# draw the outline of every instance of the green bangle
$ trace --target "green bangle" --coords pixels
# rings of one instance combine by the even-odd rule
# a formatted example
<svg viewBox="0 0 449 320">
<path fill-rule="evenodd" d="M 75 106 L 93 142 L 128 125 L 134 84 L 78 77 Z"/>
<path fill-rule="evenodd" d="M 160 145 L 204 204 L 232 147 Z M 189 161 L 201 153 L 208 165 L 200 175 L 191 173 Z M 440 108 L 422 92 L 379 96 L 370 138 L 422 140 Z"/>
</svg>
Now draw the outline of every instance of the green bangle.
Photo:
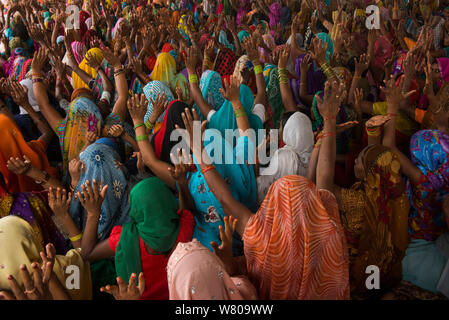
<svg viewBox="0 0 449 320">
<path fill-rule="evenodd" d="M 189 75 L 189 83 L 198 83 L 198 76 L 196 74 L 193 74 Z"/>
<path fill-rule="evenodd" d="M 234 113 L 236 118 L 241 117 L 246 115 L 246 114 L 243 108 L 240 108 L 234 111 Z"/>
<path fill-rule="evenodd" d="M 152 123 L 148 120 L 145 124 L 145 125 L 147 129 L 151 130 L 156 126 L 154 125 L 156 124 Z"/>
<path fill-rule="evenodd" d="M 148 141 L 148 135 L 144 134 L 145 135 L 141 135 L 136 137 L 136 141 L 140 142 L 143 141 Z"/>
<path fill-rule="evenodd" d="M 143 123 L 138 124 L 134 125 L 134 130 L 135 130 L 140 127 L 146 125 Z"/>
<path fill-rule="evenodd" d="M 261 65 L 258 65 L 254 67 L 254 71 L 255 75 L 257 75 L 263 72 L 263 69 Z"/>
</svg>

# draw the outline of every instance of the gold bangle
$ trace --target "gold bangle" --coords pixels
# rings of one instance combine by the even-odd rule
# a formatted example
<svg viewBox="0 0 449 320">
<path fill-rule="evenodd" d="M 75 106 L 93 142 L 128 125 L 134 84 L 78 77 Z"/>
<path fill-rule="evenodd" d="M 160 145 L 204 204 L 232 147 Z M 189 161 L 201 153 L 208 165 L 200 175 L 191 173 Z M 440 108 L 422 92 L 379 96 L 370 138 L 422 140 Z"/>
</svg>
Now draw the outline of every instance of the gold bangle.
<svg viewBox="0 0 449 320">
<path fill-rule="evenodd" d="M 81 239 L 83 235 L 83 233 L 81 233 L 79 234 L 69 238 L 71 242 L 73 242 L 77 241 Z"/>
</svg>

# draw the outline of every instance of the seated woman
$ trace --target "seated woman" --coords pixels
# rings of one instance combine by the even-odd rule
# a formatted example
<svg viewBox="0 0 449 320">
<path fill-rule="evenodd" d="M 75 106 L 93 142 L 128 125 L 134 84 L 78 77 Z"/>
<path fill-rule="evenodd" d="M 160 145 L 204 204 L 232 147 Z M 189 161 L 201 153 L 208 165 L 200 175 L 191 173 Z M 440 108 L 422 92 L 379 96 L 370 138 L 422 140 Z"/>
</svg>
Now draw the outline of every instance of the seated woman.
<svg viewBox="0 0 449 320">
<path fill-rule="evenodd" d="M 117 145 L 111 138 L 101 138 L 94 143 L 88 146 L 80 155 L 78 160 L 72 160 L 70 168 L 79 168 L 81 163 L 82 170 L 70 170 L 71 176 L 71 188 L 74 192 L 78 192 L 86 182 L 95 180 L 100 181 L 110 186 L 101 207 L 101 212 L 97 234 L 100 240 L 106 239 L 110 234 L 113 227 L 127 222 L 129 213 L 129 191 L 127 178 L 125 174 L 124 169 L 117 151 Z M 85 226 L 87 213 L 82 206 L 79 199 L 73 198 L 70 208 L 70 215 L 78 227 L 82 230 Z"/>
<path fill-rule="evenodd" d="M 435 97 L 431 98 L 432 103 L 429 108 L 430 113 L 433 117 L 433 130 L 422 130 L 414 134 L 410 143 L 411 161 L 397 149 L 394 132 L 395 126 L 395 117 L 385 125 L 385 136 L 382 144 L 393 149 L 398 155 L 404 174 L 408 177 L 407 194 L 410 202 L 409 229 L 409 234 L 411 241 L 402 260 L 402 276 L 403 280 L 434 294 L 441 293 L 448 295 L 449 278 L 444 270 L 447 264 L 449 254 L 448 227 L 445 218 L 443 201 L 449 196 L 449 111 L 447 105 L 447 98 L 449 94 L 449 86 L 444 86 Z M 388 99 L 388 113 L 397 114 L 400 100 Z M 402 96 L 399 89 L 391 95 Z M 386 90 L 392 91 L 393 79 Z M 426 70 L 427 76 L 431 75 L 430 70 Z"/>
<path fill-rule="evenodd" d="M 193 152 L 196 158 L 203 159 L 199 164 L 208 185 L 227 215 L 232 215 L 238 219 L 236 230 L 243 238 L 247 272 L 251 281 L 256 286 L 260 299 L 349 299 L 349 280 L 345 238 L 339 216 L 335 197 L 332 193 L 334 170 L 332 162 L 335 158 L 335 141 L 330 134 L 323 139 L 323 152 L 318 159 L 316 187 L 308 178 L 297 176 L 286 176 L 275 182 L 269 191 L 262 205 L 255 215 L 232 196 L 229 187 L 214 166 L 207 165 L 208 161 L 202 154 L 201 146 L 193 146 Z M 344 95 L 343 88 L 335 84 L 326 87 L 324 101 L 320 106 L 320 111 L 324 119 L 324 126 L 327 132 L 335 132 L 336 126 L 334 119 Z M 238 271 L 232 256 L 229 254 L 221 259 L 229 269 L 230 275 L 243 273 Z M 193 130 L 193 117 L 189 111 L 184 114 L 186 130 L 191 134 Z M 244 132 L 249 126 L 247 118 L 242 120 L 246 123 L 239 128 Z M 312 251 L 304 252 L 303 247 L 311 248 Z"/>
<path fill-rule="evenodd" d="M 5 190 L 10 193 L 40 191 L 44 187 L 60 185 L 57 179 L 57 170 L 50 166 L 46 153 L 46 139 L 44 134 L 40 139 L 31 141 L 27 143 L 24 139 L 20 130 L 15 123 L 13 119 L 2 113 L 0 116 L 0 133 L 3 141 L 0 145 L 0 171 L 4 185 Z"/>
<path fill-rule="evenodd" d="M 179 243 L 169 260 L 167 268 L 167 272 L 170 296 L 170 300 L 257 300 L 257 294 L 256 290 L 246 277 L 242 276 L 238 277 L 232 277 L 228 274 L 224 265 L 217 255 L 213 253 L 201 244 L 198 240 L 194 239 L 191 243 Z M 227 245 L 231 246 L 233 230 L 228 231 L 226 227 L 225 231 L 228 235 L 230 241 Z"/>
<path fill-rule="evenodd" d="M 87 139 L 88 133 L 93 133 L 100 136 L 103 131 L 103 126 L 111 126 L 117 124 L 122 124 L 126 116 L 126 104 L 128 93 L 126 78 L 119 59 L 113 55 L 109 49 L 104 49 L 102 53 L 115 70 L 115 81 L 117 88 L 118 96 L 111 113 L 104 120 L 99 109 L 92 100 L 91 91 L 85 88 L 81 88 L 73 92 L 72 99 L 67 116 L 63 119 L 56 110 L 52 108 L 48 101 L 45 87 L 39 80 L 33 81 L 33 88 L 37 102 L 42 113 L 50 125 L 58 135 L 63 155 L 63 164 L 64 172 L 67 172 L 68 164 L 71 160 L 77 158 L 87 143 Z M 41 79 L 39 75 L 48 56 L 48 51 L 42 48 L 34 55 L 32 68 L 35 79 Z M 66 175 L 64 180 L 68 182 L 68 176 Z"/>
<path fill-rule="evenodd" d="M 110 237 L 98 243 L 97 232 L 100 215 L 101 204 L 105 197 L 106 191 L 105 187 L 99 192 L 98 185 L 95 180 L 92 188 L 88 182 L 87 187 L 82 186 L 83 194 L 77 194 L 88 213 L 86 223 L 81 243 L 83 257 L 90 262 L 115 256 L 116 272 L 123 279 L 130 279 L 132 274 L 139 274 L 143 272 L 145 283 L 145 289 L 141 299 L 153 299 L 166 300 L 169 296 L 166 272 L 167 263 L 171 253 L 175 249 L 178 242 L 189 242 L 192 238 L 194 223 L 193 217 L 189 211 L 185 211 L 182 196 L 178 207 L 177 201 L 169 188 L 159 178 L 150 178 L 142 181 L 133 188 L 130 193 L 130 221 L 122 226 L 113 227 Z"/>
<path fill-rule="evenodd" d="M 8 216 L 0 219 L 0 242 L 9 244 L 0 250 L 0 260 L 2 263 L 2 268 L 0 268 L 0 292 L 3 297 L 12 297 L 8 291 L 12 291 L 18 299 L 52 299 L 57 300 L 64 299 L 87 300 L 92 298 L 92 288 L 89 263 L 83 260 L 81 253 L 79 248 L 70 250 L 64 255 L 56 255 L 55 249 L 51 243 L 45 247 L 45 251 L 32 226 L 25 220 L 16 216 Z M 47 270 L 52 273 L 43 272 L 47 279 L 43 281 L 43 285 L 33 287 L 23 280 L 24 272 L 28 273 L 28 270 L 37 269 L 42 264 L 48 268 L 48 262 L 51 267 Z M 73 277 L 73 273 L 65 273 L 69 266 L 75 266 L 79 268 L 79 286 L 74 286 L 72 289 L 65 286 L 66 283 L 71 281 L 69 277 Z M 47 295 L 42 296 L 42 289 L 45 289 Z"/>
</svg>

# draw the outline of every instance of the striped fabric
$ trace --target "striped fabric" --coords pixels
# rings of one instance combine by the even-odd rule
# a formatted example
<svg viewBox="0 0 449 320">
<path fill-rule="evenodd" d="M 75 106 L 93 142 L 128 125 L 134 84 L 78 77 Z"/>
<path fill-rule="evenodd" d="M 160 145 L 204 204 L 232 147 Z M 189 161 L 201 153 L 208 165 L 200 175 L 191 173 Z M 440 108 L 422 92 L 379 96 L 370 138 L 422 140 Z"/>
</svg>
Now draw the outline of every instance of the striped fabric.
<svg viewBox="0 0 449 320">
<path fill-rule="evenodd" d="M 250 281 L 257 287 L 260 299 L 296 299 L 300 300 L 319 299 L 349 299 L 349 277 L 347 248 L 342 226 L 340 221 L 337 203 L 334 195 L 326 190 L 318 190 L 310 180 L 300 176 L 287 176 L 280 179 L 273 184 L 259 210 L 248 222 L 243 237 L 245 254 Z"/>
</svg>

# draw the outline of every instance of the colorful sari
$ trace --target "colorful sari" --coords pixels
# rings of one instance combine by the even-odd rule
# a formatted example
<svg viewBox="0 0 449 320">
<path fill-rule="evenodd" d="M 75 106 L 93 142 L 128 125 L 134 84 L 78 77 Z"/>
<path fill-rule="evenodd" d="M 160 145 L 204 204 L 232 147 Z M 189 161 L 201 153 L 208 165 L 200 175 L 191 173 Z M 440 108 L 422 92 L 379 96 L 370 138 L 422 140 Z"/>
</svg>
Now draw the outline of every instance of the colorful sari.
<svg viewBox="0 0 449 320">
<path fill-rule="evenodd" d="M 243 236 L 245 254 L 249 278 L 257 289 L 261 299 L 278 300 L 282 299 L 297 300 L 336 300 L 349 299 L 349 283 L 347 251 L 343 228 L 341 224 L 336 200 L 333 194 L 326 190 L 318 190 L 310 180 L 300 176 L 286 176 L 275 182 L 270 189 L 258 212 L 248 220 Z"/>
<path fill-rule="evenodd" d="M 0 186 L 0 218 L 10 215 L 17 216 L 27 221 L 31 226 L 38 242 L 44 247 L 51 242 L 54 246 L 58 254 L 65 254 L 67 251 L 67 247 L 64 239 L 53 221 L 51 217 L 52 213 L 47 204 L 48 201 L 42 193 L 32 192 L 19 193 L 13 194 L 9 193 Z"/>
<path fill-rule="evenodd" d="M 245 276 L 237 277 L 232 277 L 227 273 L 222 261 L 213 253 L 195 239 L 188 243 L 180 243 L 172 254 L 168 263 L 167 270 L 167 275 L 169 287 L 170 300 L 257 300 L 257 291 Z"/>
<path fill-rule="evenodd" d="M 0 114 L 0 134 L 2 138 L 2 142 L 0 145 L 0 171 L 6 191 L 10 193 L 29 192 L 42 190 L 42 186 L 36 183 L 34 179 L 32 179 L 26 175 L 17 175 L 15 174 L 7 168 L 7 162 L 11 157 L 23 159 L 25 155 L 30 159 L 33 166 L 39 170 L 44 170 L 52 176 L 57 176 L 57 170 L 50 166 L 46 153 L 46 146 L 42 141 L 38 140 L 31 141 L 27 143 L 24 139 L 20 129 L 12 119 L 3 114 Z"/>
<path fill-rule="evenodd" d="M 204 99 L 209 105 L 209 106 L 215 110 L 218 110 L 223 104 L 225 100 L 222 95 L 220 91 L 222 87 L 222 83 L 220 75 L 216 71 L 206 70 L 201 77 L 200 84 L 200 88 Z M 197 113 L 200 118 L 200 120 L 204 120 L 207 116 L 202 114 L 197 105 L 195 103 L 194 107 Z"/>
<path fill-rule="evenodd" d="M 102 122 L 103 122 L 101 114 L 94 102 L 88 98 L 84 97 L 79 97 L 71 102 L 66 118 L 60 122 L 57 132 L 63 157 L 63 164 L 64 172 L 67 172 L 68 164 L 72 159 L 77 158 L 87 142 L 86 138 L 87 132 L 95 132 L 99 134 L 102 127 Z M 66 179 L 69 177 L 66 173 Z"/>
<path fill-rule="evenodd" d="M 411 160 L 418 167 L 422 173 L 421 179 L 416 183 L 408 182 L 407 191 L 411 207 L 409 218 L 409 234 L 414 239 L 422 239 L 428 241 L 432 241 L 448 230 L 442 206 L 444 200 L 449 194 L 449 136 L 441 131 L 435 130 L 421 130 L 412 136 L 410 144 Z"/>
<path fill-rule="evenodd" d="M 95 79 L 97 75 L 97 71 L 93 68 L 92 68 L 87 64 L 87 60 L 84 56 L 84 58 L 79 65 L 79 68 L 87 73 L 91 78 Z M 74 89 L 83 88 L 89 88 L 87 84 L 74 72 L 72 72 L 72 76 L 73 86 Z M 101 50 L 98 48 L 93 48 L 88 51 L 86 55 L 91 54 L 99 64 L 102 64 L 103 59 L 103 55 Z"/>
<path fill-rule="evenodd" d="M 271 123 L 270 127 L 278 129 L 280 126 L 280 121 L 284 110 L 278 77 L 278 70 L 277 66 L 270 64 L 266 64 L 263 71 L 266 87 L 266 93 L 270 108 L 269 117 Z"/>
<path fill-rule="evenodd" d="M 375 145 L 364 149 L 363 164 L 365 170 L 366 178 L 365 182 L 358 182 L 349 189 L 341 189 L 341 199 L 339 204 L 342 222 L 345 229 L 350 257 L 350 267 L 351 293 L 357 296 L 368 293 L 365 285 L 366 275 L 366 268 L 370 265 L 379 266 L 381 286 L 383 290 L 398 284 L 402 274 L 401 262 L 408 244 L 408 233 L 407 229 L 409 205 L 400 171 L 400 163 L 397 155 L 387 148 L 380 145 Z"/>
<path fill-rule="evenodd" d="M 162 94 L 166 94 L 168 98 L 166 98 L 169 103 L 173 101 L 174 97 L 168 85 L 163 82 L 159 81 L 151 81 L 143 88 L 143 92 L 148 100 L 147 111 L 144 118 L 145 124 L 151 116 L 153 111 L 153 106 L 151 100 L 156 101 L 158 95 Z M 158 119 L 157 122 L 162 122 L 166 113 L 166 109 Z"/>
<path fill-rule="evenodd" d="M 11 289 L 7 279 L 9 274 L 13 275 L 22 290 L 24 287 L 20 269 L 20 264 L 25 264 L 28 270 L 32 270 L 31 265 L 34 261 L 42 265 L 42 260 L 40 256 L 40 252 L 46 252 L 43 246 L 31 225 L 25 220 L 16 216 L 11 215 L 0 219 L 0 243 L 5 244 L 0 251 L 0 283 L 0 291 Z M 54 274 L 62 284 L 72 283 L 73 279 L 73 272 L 65 272 L 69 266 L 78 267 L 79 273 L 79 287 L 75 286 L 67 288 L 67 292 L 72 300 L 87 300 L 92 299 L 92 284 L 89 263 L 83 260 L 81 253 L 81 249 L 72 249 L 64 255 L 56 255 L 53 270 Z"/>
<path fill-rule="evenodd" d="M 91 182 L 95 180 L 109 186 L 104 200 L 102 204 L 97 233 L 99 240 L 103 240 L 108 237 L 113 227 L 117 225 L 121 225 L 127 221 L 129 212 L 128 185 L 123 166 L 120 162 L 120 158 L 116 150 L 113 140 L 104 137 L 88 147 L 80 154 L 80 159 L 85 165 L 85 169 L 81 174 L 79 181 L 74 192 L 81 192 L 81 187 L 88 180 Z M 69 212 L 73 220 L 80 230 L 84 229 L 87 217 L 87 213 L 78 199 L 73 198 Z"/>
</svg>

